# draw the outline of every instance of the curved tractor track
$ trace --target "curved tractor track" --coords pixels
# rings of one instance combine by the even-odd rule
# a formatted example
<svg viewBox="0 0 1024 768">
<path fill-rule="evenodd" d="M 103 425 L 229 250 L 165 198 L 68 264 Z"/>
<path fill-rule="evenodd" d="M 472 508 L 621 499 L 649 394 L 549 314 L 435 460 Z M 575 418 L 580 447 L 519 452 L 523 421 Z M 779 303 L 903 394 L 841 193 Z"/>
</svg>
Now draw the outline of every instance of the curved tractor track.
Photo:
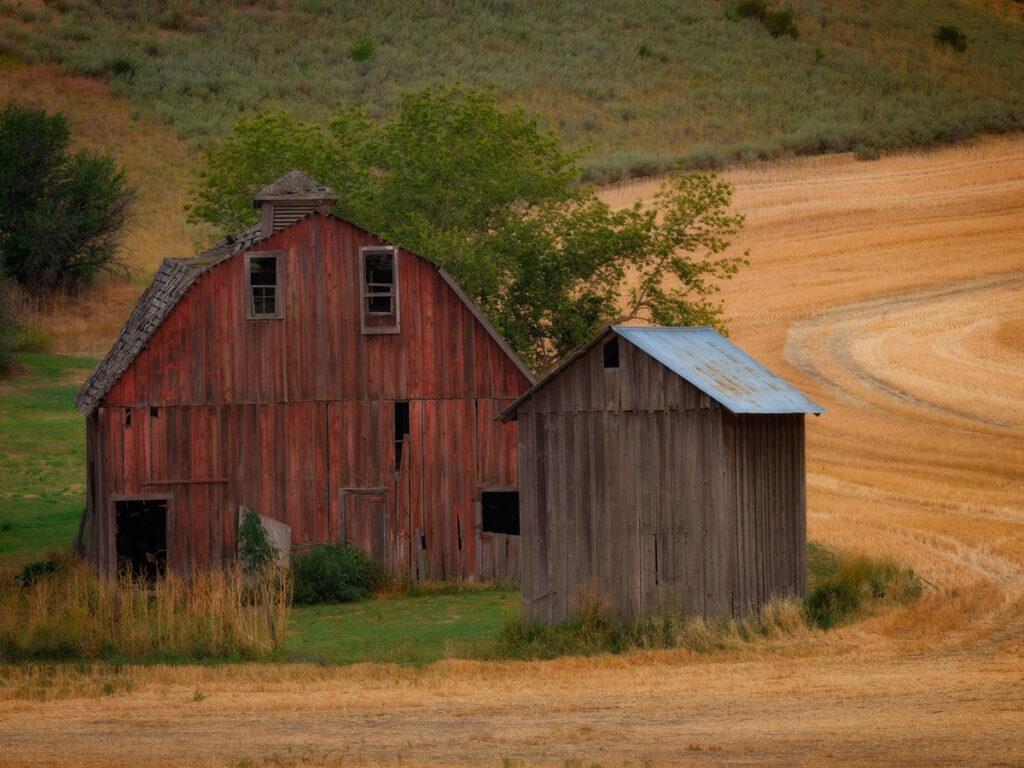
<svg viewBox="0 0 1024 768">
<path fill-rule="evenodd" d="M 811 765 L 1024 765 L 1024 136 L 861 163 L 849 157 L 810 159 L 731 171 L 737 209 L 748 212 L 748 224 L 735 245 L 750 249 L 750 265 L 722 290 L 733 340 L 827 407 L 829 414 L 808 418 L 808 536 L 831 547 L 895 558 L 921 575 L 927 588 L 919 602 L 826 634 L 808 631 L 744 651 L 706 656 L 675 652 L 509 664 L 450 661 L 418 670 L 376 665 L 336 669 L 298 666 L 138 669 L 127 672 L 132 688 L 102 696 L 103 680 L 55 682 L 47 695 L 29 672 L 11 673 L 0 689 L 0 765 L 499 765 Z M 639 184 L 604 191 L 613 204 L 652 193 L 655 185 Z"/>
</svg>

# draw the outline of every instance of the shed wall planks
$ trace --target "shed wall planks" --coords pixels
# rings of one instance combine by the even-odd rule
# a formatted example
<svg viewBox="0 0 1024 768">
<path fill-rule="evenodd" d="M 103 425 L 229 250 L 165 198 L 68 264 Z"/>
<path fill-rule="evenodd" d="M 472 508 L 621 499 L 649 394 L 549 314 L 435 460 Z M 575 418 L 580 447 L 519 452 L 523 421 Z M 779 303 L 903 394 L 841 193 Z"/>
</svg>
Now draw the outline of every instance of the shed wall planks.
<svg viewBox="0 0 1024 768">
<path fill-rule="evenodd" d="M 803 414 L 736 415 L 620 337 L 618 368 L 604 368 L 602 344 L 596 344 L 518 407 L 522 531 L 523 615 L 527 621 L 555 622 L 573 617 L 585 603 L 598 603 L 607 612 L 624 619 L 672 607 L 707 616 L 729 613 L 741 615 L 779 595 L 802 594 L 806 588 L 806 543 Z"/>
</svg>

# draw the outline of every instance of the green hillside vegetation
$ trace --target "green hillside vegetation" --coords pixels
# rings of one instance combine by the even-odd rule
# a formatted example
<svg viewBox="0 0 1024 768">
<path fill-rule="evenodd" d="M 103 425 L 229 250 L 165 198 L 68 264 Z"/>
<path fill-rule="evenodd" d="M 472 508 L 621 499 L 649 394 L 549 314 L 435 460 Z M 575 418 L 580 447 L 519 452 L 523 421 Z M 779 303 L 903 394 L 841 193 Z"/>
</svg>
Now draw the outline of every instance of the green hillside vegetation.
<svg viewBox="0 0 1024 768">
<path fill-rule="evenodd" d="M 1024 126 L 1024 7 L 1020 2 L 831 2 L 804 0 L 781 3 L 590 0 L 583 2 L 428 0 L 413 5 L 395 0 L 364 4 L 317 0 L 134 0 L 46 0 L 45 4 L 0 0 L 0 64 L 54 62 L 70 72 L 109 79 L 115 94 L 128 97 L 138 117 L 167 122 L 194 147 L 216 146 L 241 114 L 272 107 L 285 108 L 299 119 L 324 121 L 338 99 L 362 106 L 374 118 L 392 114 L 403 91 L 438 84 L 493 85 L 503 103 L 520 103 L 558 131 L 567 149 L 586 148 L 584 174 L 598 180 L 661 171 L 681 161 L 696 167 L 806 153 L 853 150 L 870 157 L 880 150 L 955 140 L 977 133 L 1017 130 Z"/>
</svg>

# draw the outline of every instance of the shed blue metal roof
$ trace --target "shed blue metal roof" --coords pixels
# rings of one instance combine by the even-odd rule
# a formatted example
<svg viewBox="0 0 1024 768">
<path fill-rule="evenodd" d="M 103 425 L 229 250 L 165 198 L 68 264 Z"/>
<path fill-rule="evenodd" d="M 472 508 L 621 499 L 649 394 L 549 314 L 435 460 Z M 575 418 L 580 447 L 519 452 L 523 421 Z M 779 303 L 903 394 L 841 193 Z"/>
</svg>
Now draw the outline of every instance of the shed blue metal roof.
<svg viewBox="0 0 1024 768">
<path fill-rule="evenodd" d="M 825 409 L 710 327 L 658 327 L 612 326 L 613 331 L 716 400 L 735 414 L 825 413 Z"/>
<path fill-rule="evenodd" d="M 827 413 L 826 410 L 710 327 L 665 327 L 611 326 L 577 350 L 495 417 L 502 421 L 514 420 L 519 407 L 595 345 L 617 334 L 711 397 L 735 414 Z"/>
</svg>

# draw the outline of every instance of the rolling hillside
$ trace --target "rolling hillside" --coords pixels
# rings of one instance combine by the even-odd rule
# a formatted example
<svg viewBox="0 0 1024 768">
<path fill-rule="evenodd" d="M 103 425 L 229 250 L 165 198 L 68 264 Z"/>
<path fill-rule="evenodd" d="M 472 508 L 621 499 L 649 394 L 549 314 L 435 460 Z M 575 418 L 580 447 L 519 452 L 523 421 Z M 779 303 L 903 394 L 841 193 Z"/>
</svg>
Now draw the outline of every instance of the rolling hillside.
<svg viewBox="0 0 1024 768">
<path fill-rule="evenodd" d="M 656 173 L 681 162 L 697 166 L 847 150 L 867 159 L 894 148 L 951 142 L 978 133 L 1020 130 L 1024 124 L 1024 4 L 1007 0 L 890 3 L 878 1 L 828 3 L 805 0 L 789 3 L 795 34 L 773 36 L 766 26 L 740 12 L 757 2 L 524 2 L 449 2 L 347 4 L 324 0 L 236 0 L 224 3 L 207 0 L 1 0 L 0 5 L 0 98 L 66 112 L 79 144 L 116 156 L 142 194 L 135 224 L 124 244 L 135 266 L 134 286 L 104 285 L 85 306 L 55 307 L 36 318 L 39 334 L 56 351 L 100 353 L 107 346 L 157 264 L 165 256 L 186 256 L 212 241 L 209 230 L 185 224 L 183 208 L 205 147 L 216 145 L 243 112 L 282 107 L 307 120 L 323 120 L 338 99 L 361 105 L 371 115 L 384 120 L 406 89 L 458 81 L 495 90 L 502 101 L 522 104 L 560 134 L 566 147 L 580 150 L 585 177 L 601 180 Z M 943 26 L 963 33 L 964 51 L 935 39 Z"/>
</svg>

